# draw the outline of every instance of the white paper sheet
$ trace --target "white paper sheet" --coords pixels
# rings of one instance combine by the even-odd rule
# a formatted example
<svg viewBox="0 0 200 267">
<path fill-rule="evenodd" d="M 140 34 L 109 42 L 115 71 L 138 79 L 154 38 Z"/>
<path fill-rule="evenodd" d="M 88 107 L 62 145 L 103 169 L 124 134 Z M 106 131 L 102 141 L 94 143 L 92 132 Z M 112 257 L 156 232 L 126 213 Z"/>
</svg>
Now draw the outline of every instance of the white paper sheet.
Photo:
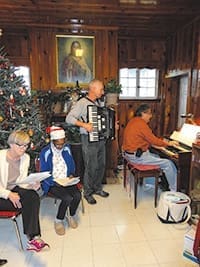
<svg viewBox="0 0 200 267">
<path fill-rule="evenodd" d="M 196 136 L 199 131 L 200 133 L 200 126 L 193 125 L 184 123 L 180 131 L 179 132 L 175 131 L 174 131 L 170 137 L 173 140 L 180 142 L 189 146 L 192 147 L 192 143 L 195 142 Z"/>
<path fill-rule="evenodd" d="M 16 182 L 16 184 L 32 184 L 38 182 L 40 182 L 45 179 L 49 177 L 50 176 L 52 175 L 47 171 L 48 172 L 42 172 L 32 173 L 27 176 L 22 182 Z"/>
<path fill-rule="evenodd" d="M 68 177 L 64 178 L 58 178 L 53 180 L 60 185 L 65 186 L 69 186 L 74 185 L 80 182 L 80 177 Z"/>
</svg>

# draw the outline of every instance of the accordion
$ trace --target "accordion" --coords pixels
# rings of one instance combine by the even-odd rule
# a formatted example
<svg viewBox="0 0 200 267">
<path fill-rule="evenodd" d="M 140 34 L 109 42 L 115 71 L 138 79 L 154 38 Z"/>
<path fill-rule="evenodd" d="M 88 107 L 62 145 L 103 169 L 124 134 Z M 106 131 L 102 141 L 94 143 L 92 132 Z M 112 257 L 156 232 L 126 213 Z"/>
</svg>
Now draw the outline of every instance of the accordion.
<svg viewBox="0 0 200 267">
<path fill-rule="evenodd" d="M 88 122 L 92 123 L 93 125 L 93 131 L 89 133 L 88 138 L 89 136 L 89 142 L 95 142 L 104 139 L 109 139 L 113 140 L 115 137 L 115 110 L 111 108 L 103 107 L 99 107 L 95 105 L 88 105 L 87 110 L 87 116 Z"/>
</svg>

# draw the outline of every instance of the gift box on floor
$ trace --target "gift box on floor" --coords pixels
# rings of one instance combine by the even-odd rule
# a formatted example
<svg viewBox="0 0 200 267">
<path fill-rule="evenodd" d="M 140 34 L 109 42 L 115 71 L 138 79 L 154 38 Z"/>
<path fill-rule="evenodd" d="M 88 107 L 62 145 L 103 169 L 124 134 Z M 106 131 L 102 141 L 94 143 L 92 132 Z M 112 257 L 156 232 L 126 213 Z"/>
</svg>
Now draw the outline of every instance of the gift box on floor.
<svg viewBox="0 0 200 267">
<path fill-rule="evenodd" d="M 197 258 L 197 257 L 194 256 L 194 252 L 193 249 L 195 237 L 196 229 L 197 228 L 193 227 L 185 234 L 184 239 L 183 256 L 192 261 L 196 263 L 200 263 Z"/>
</svg>

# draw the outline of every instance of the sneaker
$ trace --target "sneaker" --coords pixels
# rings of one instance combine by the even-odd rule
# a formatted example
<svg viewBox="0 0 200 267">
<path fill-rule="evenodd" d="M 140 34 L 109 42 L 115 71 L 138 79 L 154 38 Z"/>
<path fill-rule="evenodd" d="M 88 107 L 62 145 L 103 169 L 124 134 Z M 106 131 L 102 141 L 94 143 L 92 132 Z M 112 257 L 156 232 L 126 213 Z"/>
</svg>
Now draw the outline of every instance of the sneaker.
<svg viewBox="0 0 200 267">
<path fill-rule="evenodd" d="M 27 250 L 32 251 L 40 252 L 43 248 L 47 247 L 49 248 L 51 247 L 40 238 L 35 238 L 33 239 L 28 241 Z"/>
<path fill-rule="evenodd" d="M 84 196 L 84 197 L 87 201 L 89 204 L 96 204 L 97 202 L 93 196 L 91 195 L 87 196 Z"/>
<path fill-rule="evenodd" d="M 95 194 L 105 198 L 106 197 L 110 196 L 109 195 L 109 193 L 102 190 L 100 191 L 96 191 Z"/>
<path fill-rule="evenodd" d="M 77 222 L 74 218 L 73 216 L 66 217 L 68 218 L 68 223 L 70 227 L 74 229 L 78 227 L 78 223 Z"/>
<path fill-rule="evenodd" d="M 0 259 L 0 264 L 1 266 L 7 263 L 7 260 L 5 259 Z"/>
<path fill-rule="evenodd" d="M 63 222 L 54 222 L 54 224 L 55 232 L 59 235 L 64 235 L 65 233 L 65 228 Z"/>
</svg>

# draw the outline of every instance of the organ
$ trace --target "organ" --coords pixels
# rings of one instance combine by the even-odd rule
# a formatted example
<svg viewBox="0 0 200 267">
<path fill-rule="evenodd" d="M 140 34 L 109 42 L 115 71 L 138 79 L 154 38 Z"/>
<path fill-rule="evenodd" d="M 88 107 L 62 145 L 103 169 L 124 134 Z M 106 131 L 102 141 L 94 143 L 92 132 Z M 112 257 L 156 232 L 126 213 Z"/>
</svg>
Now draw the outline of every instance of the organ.
<svg viewBox="0 0 200 267">
<path fill-rule="evenodd" d="M 167 158 L 173 161 L 175 164 L 177 168 L 178 175 L 177 176 L 177 190 L 183 192 L 187 194 L 189 193 L 190 171 L 191 160 L 192 152 L 192 143 L 195 141 L 197 133 L 200 132 L 200 126 L 193 125 L 184 123 L 180 131 L 174 131 L 169 138 L 165 137 L 166 140 L 173 140 L 179 142 L 179 145 L 175 146 L 161 147 L 152 146 L 150 150 L 154 153 L 158 154 L 159 156 L 163 158 Z"/>
</svg>

